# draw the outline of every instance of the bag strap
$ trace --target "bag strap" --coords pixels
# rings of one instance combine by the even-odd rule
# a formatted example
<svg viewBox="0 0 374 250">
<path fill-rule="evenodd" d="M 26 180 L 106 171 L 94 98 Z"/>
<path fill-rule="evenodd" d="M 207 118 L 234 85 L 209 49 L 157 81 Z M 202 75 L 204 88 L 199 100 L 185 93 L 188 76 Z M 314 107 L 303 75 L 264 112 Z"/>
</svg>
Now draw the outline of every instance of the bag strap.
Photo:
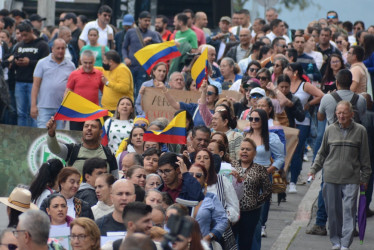
<svg viewBox="0 0 374 250">
<path fill-rule="evenodd" d="M 113 120 L 110 118 L 108 119 L 110 120 L 108 126 L 106 133 L 107 131 L 107 136 L 109 140 L 109 136 L 111 125 Z"/>
<path fill-rule="evenodd" d="M 343 100 L 341 98 L 336 92 L 332 92 L 331 95 L 335 100 L 337 103 Z"/>
<path fill-rule="evenodd" d="M 353 105 L 351 106 L 355 106 L 356 105 L 359 98 L 359 97 L 355 92 L 352 97 L 350 103 Z"/>
<path fill-rule="evenodd" d="M 140 42 L 142 46 L 142 47 L 146 47 L 145 46 L 142 36 L 140 32 L 140 29 L 138 27 L 134 30 L 136 30 L 136 33 Z"/>
<path fill-rule="evenodd" d="M 222 204 L 225 209 L 226 207 L 225 199 L 224 195 L 224 192 L 223 179 L 222 175 L 218 175 L 217 178 L 218 176 L 217 183 L 217 191 L 218 197 Z"/>
<path fill-rule="evenodd" d="M 68 146 L 68 156 L 66 160 L 68 166 L 72 166 L 77 159 L 80 149 L 82 145 L 80 144 L 70 144 L 66 146 Z M 70 145 L 70 148 L 69 146 Z"/>
</svg>

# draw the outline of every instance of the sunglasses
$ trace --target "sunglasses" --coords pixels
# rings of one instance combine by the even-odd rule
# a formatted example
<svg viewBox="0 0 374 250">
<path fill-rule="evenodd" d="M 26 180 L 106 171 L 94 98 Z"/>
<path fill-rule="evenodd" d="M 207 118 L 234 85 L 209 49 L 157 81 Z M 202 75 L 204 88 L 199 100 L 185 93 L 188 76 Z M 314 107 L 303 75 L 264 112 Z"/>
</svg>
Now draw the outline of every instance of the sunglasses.
<svg viewBox="0 0 374 250">
<path fill-rule="evenodd" d="M 329 15 L 331 16 L 327 16 L 327 19 L 333 19 L 338 18 L 334 15 Z"/>
<path fill-rule="evenodd" d="M 263 97 L 262 95 L 258 94 L 253 94 L 252 93 L 251 98 L 255 99 L 259 99 Z"/>
<path fill-rule="evenodd" d="M 342 41 L 336 41 L 336 44 L 342 44 Z"/>
<path fill-rule="evenodd" d="M 1 245 L 9 247 L 8 248 L 8 250 L 14 250 L 18 248 L 18 246 L 14 244 L 0 244 Z"/>
<path fill-rule="evenodd" d="M 250 117 L 248 118 L 250 122 L 259 122 L 260 120 L 260 118 L 258 117 Z"/>
<path fill-rule="evenodd" d="M 287 45 L 277 44 L 278 47 L 287 48 L 288 46 Z"/>
<path fill-rule="evenodd" d="M 207 95 L 209 96 L 217 94 L 215 92 L 207 91 Z"/>
<path fill-rule="evenodd" d="M 195 177 L 199 179 L 203 176 L 203 173 L 199 173 L 189 172 L 189 174 L 193 177 Z"/>
<path fill-rule="evenodd" d="M 256 77 L 257 79 L 261 81 L 265 81 L 269 79 L 266 77 Z"/>
<path fill-rule="evenodd" d="M 256 68 L 249 68 L 249 71 L 252 72 L 256 72 L 260 69 Z"/>
<path fill-rule="evenodd" d="M 144 123 L 142 124 L 134 124 L 134 127 L 140 127 L 144 128 L 148 125 Z"/>
</svg>

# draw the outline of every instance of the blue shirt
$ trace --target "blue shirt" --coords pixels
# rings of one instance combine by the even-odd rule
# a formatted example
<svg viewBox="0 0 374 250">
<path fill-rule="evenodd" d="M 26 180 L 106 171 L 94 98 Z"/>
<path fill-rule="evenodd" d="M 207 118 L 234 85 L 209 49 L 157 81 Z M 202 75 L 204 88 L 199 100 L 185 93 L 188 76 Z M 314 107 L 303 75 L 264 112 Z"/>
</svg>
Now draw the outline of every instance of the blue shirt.
<svg viewBox="0 0 374 250">
<path fill-rule="evenodd" d="M 142 44 L 139 40 L 136 30 L 136 28 L 132 28 L 127 31 L 127 32 L 125 36 L 123 45 L 122 50 L 122 55 L 124 59 L 128 57 L 131 61 L 131 65 L 129 66 L 136 66 L 140 65 L 136 58 L 134 56 L 135 53 L 142 48 L 143 48 Z M 161 37 L 160 37 L 159 33 L 152 31 L 148 29 L 145 31 L 139 28 L 141 36 L 143 37 L 143 39 L 147 37 L 151 37 L 152 39 L 147 45 L 155 43 L 161 43 L 162 41 Z"/>
<path fill-rule="evenodd" d="M 226 229 L 228 225 L 228 219 L 225 211 L 220 201 L 217 196 L 212 193 L 207 192 L 205 197 L 198 211 L 196 216 L 196 220 L 199 224 L 202 236 L 204 237 L 210 233 L 213 233 L 219 240 Z"/>
<path fill-rule="evenodd" d="M 272 165 L 276 167 L 279 170 L 283 166 L 285 157 L 284 154 L 284 146 L 277 134 L 270 132 L 269 135 L 269 144 L 270 150 L 266 151 L 264 145 L 260 145 L 256 147 L 256 152 L 257 152 L 253 162 L 263 166 L 267 168 L 268 167 L 269 167 L 271 163 L 270 158 L 273 156 L 274 161 Z"/>
<path fill-rule="evenodd" d="M 193 119 L 194 125 L 195 126 L 203 125 L 206 126 L 204 120 L 203 120 L 199 111 L 198 104 L 194 103 L 189 103 L 179 102 L 180 106 L 180 109 L 185 110 L 191 115 Z M 210 111 L 213 115 L 214 111 L 215 110 L 211 110 Z"/>
<path fill-rule="evenodd" d="M 135 106 L 136 111 L 138 115 L 145 115 L 145 113 L 142 109 L 141 102 L 141 97 L 140 93 L 139 93 L 136 99 Z M 153 79 L 147 81 L 142 83 L 141 87 L 154 87 L 154 84 Z"/>
</svg>

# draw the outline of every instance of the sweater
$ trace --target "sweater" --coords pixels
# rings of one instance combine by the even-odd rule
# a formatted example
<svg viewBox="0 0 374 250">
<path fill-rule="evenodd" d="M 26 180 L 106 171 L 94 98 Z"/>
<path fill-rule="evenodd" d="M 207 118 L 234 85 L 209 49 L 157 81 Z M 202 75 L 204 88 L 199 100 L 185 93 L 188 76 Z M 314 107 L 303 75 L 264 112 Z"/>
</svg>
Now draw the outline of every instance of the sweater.
<svg viewBox="0 0 374 250">
<path fill-rule="evenodd" d="M 97 220 L 102 217 L 108 214 L 113 212 L 114 210 L 114 205 L 109 206 L 103 202 L 102 201 L 98 201 L 97 204 L 92 207 L 91 208 L 92 211 L 94 216 L 95 220 Z"/>
<path fill-rule="evenodd" d="M 321 146 L 318 152 L 310 172 L 313 174 L 324 168 L 324 180 L 326 183 L 343 184 L 353 184 L 368 183 L 371 172 L 369 149 L 367 134 L 365 127 L 352 121 L 351 125 L 347 129 L 345 137 L 339 123 L 337 122 L 333 123 L 326 129 Z"/>
</svg>

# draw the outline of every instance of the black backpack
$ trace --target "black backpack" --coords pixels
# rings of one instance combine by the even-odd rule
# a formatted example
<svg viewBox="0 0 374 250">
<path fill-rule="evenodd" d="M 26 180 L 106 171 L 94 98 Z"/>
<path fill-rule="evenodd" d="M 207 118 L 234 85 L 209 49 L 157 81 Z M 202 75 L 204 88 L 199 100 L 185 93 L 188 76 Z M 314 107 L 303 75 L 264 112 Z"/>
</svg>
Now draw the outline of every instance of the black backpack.
<svg viewBox="0 0 374 250">
<path fill-rule="evenodd" d="M 357 106 L 357 102 L 359 98 L 359 95 L 355 93 L 353 93 L 353 95 L 350 101 L 350 102 L 352 105 L 354 113 L 354 121 L 361 124 L 361 122 L 358 109 Z M 338 103 L 343 100 L 341 98 L 337 93 L 338 92 L 332 92 L 331 94 L 334 99 L 335 99 L 336 103 Z M 337 121 L 337 118 L 335 113 L 334 116 L 334 122 Z"/>
</svg>

